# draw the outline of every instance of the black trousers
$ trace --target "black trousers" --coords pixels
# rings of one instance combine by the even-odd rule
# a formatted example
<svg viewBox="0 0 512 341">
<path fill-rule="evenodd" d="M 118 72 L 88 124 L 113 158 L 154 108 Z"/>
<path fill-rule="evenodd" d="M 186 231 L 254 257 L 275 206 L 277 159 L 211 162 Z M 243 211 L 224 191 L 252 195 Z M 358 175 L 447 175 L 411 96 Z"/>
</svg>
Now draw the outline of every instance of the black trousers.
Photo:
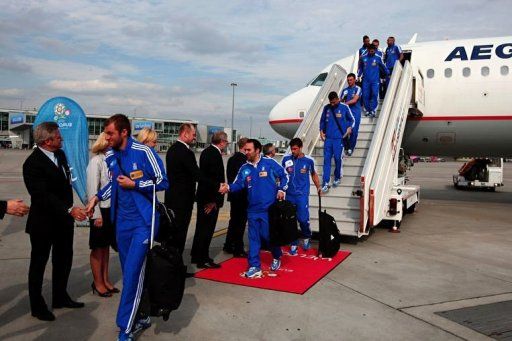
<svg viewBox="0 0 512 341">
<path fill-rule="evenodd" d="M 230 202 L 230 218 L 224 248 L 229 251 L 233 251 L 233 253 L 241 253 L 244 249 L 244 233 L 247 222 L 247 206 L 246 202 L 241 202 L 236 200 Z"/>
<path fill-rule="evenodd" d="M 197 209 L 197 219 L 196 226 L 191 253 L 192 263 L 205 263 L 210 261 L 209 250 L 211 242 L 215 229 L 218 217 L 219 209 L 217 208 L 208 214 L 204 212 L 204 204 L 198 202 Z"/>
<path fill-rule="evenodd" d="M 45 269 L 50 253 L 50 249 L 52 252 L 52 300 L 54 304 L 64 302 L 70 299 L 67 290 L 68 279 L 71 271 L 73 254 L 73 246 L 74 228 L 72 224 L 69 226 L 64 226 L 54 229 L 57 231 L 52 231 L 52 235 L 47 235 L 37 232 L 30 233 L 31 251 L 31 255 L 28 279 L 30 303 L 32 312 L 39 312 L 47 308 L 46 304 L 42 295 L 42 286 Z"/>
<path fill-rule="evenodd" d="M 184 254 L 183 253 L 185 246 L 187 235 L 192 213 L 193 207 L 193 202 L 188 206 L 182 206 L 176 207 L 170 206 L 174 213 L 176 226 L 176 231 L 165 231 L 167 232 L 160 231 L 159 234 L 161 233 L 165 234 L 162 237 L 167 240 L 166 235 L 171 235 L 171 245 L 175 247 L 179 250 L 180 254 Z"/>
</svg>

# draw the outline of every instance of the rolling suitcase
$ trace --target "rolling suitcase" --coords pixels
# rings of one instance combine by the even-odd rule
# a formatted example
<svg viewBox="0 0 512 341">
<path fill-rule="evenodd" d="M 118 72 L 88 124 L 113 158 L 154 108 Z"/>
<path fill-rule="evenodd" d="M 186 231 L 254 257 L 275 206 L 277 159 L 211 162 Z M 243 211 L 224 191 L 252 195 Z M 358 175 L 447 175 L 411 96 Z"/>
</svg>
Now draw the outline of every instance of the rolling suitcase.
<svg viewBox="0 0 512 341">
<path fill-rule="evenodd" d="M 319 242 L 318 255 L 327 258 L 334 257 L 332 256 L 336 255 L 340 248 L 341 236 L 339 231 L 335 220 L 333 216 L 329 215 L 325 210 L 322 213 L 321 197 L 319 194 L 319 208 L 318 212 L 319 216 Z"/>
<path fill-rule="evenodd" d="M 273 246 L 282 246 L 287 245 L 298 239 L 300 235 L 298 228 L 296 212 L 296 206 L 288 200 L 284 200 L 277 201 L 269 207 L 269 223 L 270 245 Z"/>
<path fill-rule="evenodd" d="M 154 232 L 155 208 L 156 200 L 154 191 L 153 196 L 153 213 L 150 246 L 146 261 L 146 273 L 144 287 L 144 295 L 141 304 L 141 312 L 145 315 L 160 317 L 167 321 L 171 312 L 180 306 L 184 293 L 186 274 L 186 267 L 183 262 L 182 256 L 177 248 L 173 247 L 169 241 L 165 241 L 160 244 L 155 245 L 154 240 L 155 236 Z M 163 220 L 167 219 L 170 226 L 174 225 L 172 221 L 172 215 L 163 216 Z"/>
</svg>

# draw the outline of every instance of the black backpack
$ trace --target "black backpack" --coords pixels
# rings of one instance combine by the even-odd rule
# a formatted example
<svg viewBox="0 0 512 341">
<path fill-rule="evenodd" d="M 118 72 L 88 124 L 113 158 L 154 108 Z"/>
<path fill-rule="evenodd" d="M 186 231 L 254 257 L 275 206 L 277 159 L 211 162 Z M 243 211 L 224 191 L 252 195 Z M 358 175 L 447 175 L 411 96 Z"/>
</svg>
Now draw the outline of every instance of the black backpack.
<svg viewBox="0 0 512 341">
<path fill-rule="evenodd" d="M 271 205 L 268 210 L 269 216 L 269 223 L 270 245 L 273 246 L 282 246 L 287 245 L 299 238 L 300 234 L 297 223 L 296 209 L 296 205 L 286 200 L 280 200 Z"/>
<path fill-rule="evenodd" d="M 335 256 L 339 250 L 340 246 L 341 236 L 339 231 L 335 220 L 333 216 L 329 215 L 325 210 L 322 213 L 321 200 L 321 196 L 319 195 L 319 242 L 318 254 L 325 258 L 329 258 Z"/>
</svg>

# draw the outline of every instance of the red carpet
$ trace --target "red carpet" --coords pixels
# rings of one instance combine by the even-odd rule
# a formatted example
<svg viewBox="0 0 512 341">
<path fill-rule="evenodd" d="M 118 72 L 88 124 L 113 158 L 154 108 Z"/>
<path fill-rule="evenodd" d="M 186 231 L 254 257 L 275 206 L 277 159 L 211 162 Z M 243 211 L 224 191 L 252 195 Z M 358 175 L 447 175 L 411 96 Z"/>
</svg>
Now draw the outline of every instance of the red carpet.
<svg viewBox="0 0 512 341">
<path fill-rule="evenodd" d="M 299 254 L 296 256 L 289 256 L 286 251 L 290 249 L 283 246 L 283 255 L 281 259 L 282 263 L 281 268 L 274 273 L 269 270 L 272 259 L 271 253 L 263 251 L 260 253 L 264 277 L 259 279 L 248 279 L 240 275 L 248 269 L 247 259 L 241 258 L 232 258 L 223 262 L 221 269 L 205 269 L 200 271 L 195 274 L 196 278 L 206 279 L 221 282 L 264 289 L 280 291 L 299 294 L 303 294 L 350 255 L 351 251 L 339 251 L 335 257 L 331 258 L 317 258 L 317 250 L 311 249 L 306 252 L 299 248 Z"/>
</svg>

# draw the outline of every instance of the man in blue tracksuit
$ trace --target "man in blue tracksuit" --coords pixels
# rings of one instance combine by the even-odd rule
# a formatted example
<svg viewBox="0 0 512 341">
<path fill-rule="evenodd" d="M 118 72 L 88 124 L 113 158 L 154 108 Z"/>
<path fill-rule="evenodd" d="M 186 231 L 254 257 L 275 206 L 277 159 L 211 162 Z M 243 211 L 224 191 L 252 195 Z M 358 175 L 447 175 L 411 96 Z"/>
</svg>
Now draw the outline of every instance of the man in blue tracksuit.
<svg viewBox="0 0 512 341">
<path fill-rule="evenodd" d="M 291 154 L 285 155 L 282 161 L 282 165 L 289 176 L 288 188 L 286 192 L 286 199 L 296 205 L 297 219 L 301 229 L 303 240 L 303 248 L 306 252 L 310 247 L 310 243 L 311 233 L 309 217 L 309 205 L 310 183 L 309 177 L 311 177 L 319 194 L 320 188 L 319 178 L 315 168 L 315 164 L 314 159 L 302 152 L 303 144 L 301 138 L 293 138 L 290 142 L 290 146 Z M 291 245 L 289 254 L 293 256 L 297 255 L 297 240 Z"/>
<path fill-rule="evenodd" d="M 384 62 L 389 71 L 389 75 L 386 79 L 384 91 L 385 92 L 389 83 L 390 77 L 393 71 L 394 65 L 397 60 L 402 61 L 404 57 L 401 47 L 395 44 L 395 38 L 391 36 L 387 39 L 387 47 L 385 51 L 384 58 Z"/>
<path fill-rule="evenodd" d="M 347 149 L 347 155 L 351 156 L 353 151 L 354 151 L 357 140 L 358 134 L 361 118 L 361 96 L 362 92 L 360 87 L 356 85 L 356 77 L 354 73 L 350 73 L 347 78 L 348 87 L 342 90 L 340 97 L 342 102 L 349 105 L 351 111 L 353 115 L 355 120 L 355 124 L 350 135 L 350 145 Z"/>
<path fill-rule="evenodd" d="M 370 44 L 370 40 L 369 36 L 365 35 L 363 37 L 363 44 L 360 49 L 359 47 L 358 53 L 359 51 L 359 57 L 367 53 L 367 50 Z"/>
<path fill-rule="evenodd" d="M 358 77 L 364 76 L 363 77 L 362 85 L 363 101 L 365 109 L 369 116 L 375 117 L 378 101 L 380 78 L 381 71 L 386 77 L 389 73 L 381 58 L 375 54 L 375 46 L 370 45 L 367 55 L 361 57 L 359 62 Z"/>
<path fill-rule="evenodd" d="M 332 157 L 334 157 L 335 163 L 334 178 L 333 187 L 337 187 L 341 183 L 342 171 L 342 154 L 345 143 L 349 149 L 349 143 L 347 140 L 344 144 L 344 139 L 348 139 L 355 124 L 355 120 L 348 105 L 341 103 L 337 93 L 333 91 L 329 93 L 328 98 L 330 103 L 324 107 L 320 121 L 320 136 L 324 143 L 323 179 L 322 192 L 326 193 L 329 189 L 331 162 Z"/>
<path fill-rule="evenodd" d="M 262 276 L 260 256 L 259 256 L 262 239 L 268 243 L 269 239 L 269 226 L 268 209 L 275 201 L 284 199 L 288 184 L 288 176 L 279 163 L 271 158 L 261 156 L 262 147 L 260 141 L 253 139 L 249 139 L 244 146 L 248 162 L 241 167 L 234 182 L 220 189 L 220 193 L 232 192 L 236 192 L 247 188 L 248 196 L 248 226 L 249 248 L 248 262 L 249 268 L 243 275 L 248 278 L 261 278 Z M 280 258 L 282 254 L 280 247 L 271 247 L 273 259 L 270 270 L 275 271 L 279 269 L 281 264 Z"/>
<path fill-rule="evenodd" d="M 111 218 L 116 227 L 116 235 L 123 276 L 123 288 L 116 321 L 120 329 L 119 340 L 133 340 L 133 332 L 149 327 L 150 323 L 149 318 L 141 318 L 137 313 L 143 287 L 146 256 L 149 248 L 153 210 L 153 190 L 160 191 L 168 189 L 168 180 L 161 160 L 154 150 L 133 140 L 131 136 L 131 127 L 128 118 L 120 113 L 108 118 L 104 125 L 106 138 L 111 148 L 106 153 L 106 160 L 111 176 L 111 182 L 98 192 L 90 201 L 87 207 L 88 212 L 92 211 L 97 202 L 111 198 Z M 155 222 L 159 221 L 156 215 Z"/>
</svg>

